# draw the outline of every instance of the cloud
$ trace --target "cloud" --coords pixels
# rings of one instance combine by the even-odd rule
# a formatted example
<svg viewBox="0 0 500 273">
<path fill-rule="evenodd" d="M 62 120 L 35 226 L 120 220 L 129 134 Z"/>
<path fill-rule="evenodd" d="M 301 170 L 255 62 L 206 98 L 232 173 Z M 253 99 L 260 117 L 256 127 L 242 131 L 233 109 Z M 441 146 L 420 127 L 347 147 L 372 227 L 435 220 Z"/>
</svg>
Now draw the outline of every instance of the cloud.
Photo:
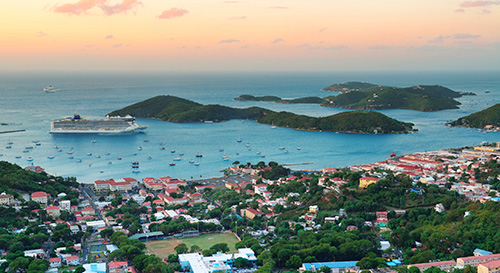
<svg viewBox="0 0 500 273">
<path fill-rule="evenodd" d="M 284 42 L 286 40 L 279 38 L 276 39 L 272 41 L 270 42 L 274 44 L 281 42 Z"/>
<path fill-rule="evenodd" d="M 239 1 L 224 1 L 224 3 L 232 4 L 235 3 L 239 3 Z"/>
<path fill-rule="evenodd" d="M 242 41 L 235 39 L 225 39 L 227 40 L 222 40 L 218 42 L 218 44 L 231 43 L 237 43 Z"/>
<path fill-rule="evenodd" d="M 48 34 L 42 31 L 40 31 L 35 34 L 37 37 L 44 37 L 48 36 Z"/>
<path fill-rule="evenodd" d="M 456 10 L 455 9 L 455 13 L 465 13 L 465 9 L 461 8 Z"/>
<path fill-rule="evenodd" d="M 269 8 L 274 9 L 289 9 L 289 7 L 281 6 L 272 6 Z"/>
<path fill-rule="evenodd" d="M 112 35 L 108 35 L 104 38 L 107 39 L 113 39 L 116 38 Z"/>
<path fill-rule="evenodd" d="M 325 47 L 322 49 L 327 50 L 337 50 L 349 48 L 345 45 L 338 45 L 336 46 Z"/>
<path fill-rule="evenodd" d="M 464 8 L 479 7 L 487 7 L 491 6 L 500 5 L 500 1 L 483 1 L 479 0 L 477 1 L 466 1 L 460 4 L 460 7 Z"/>
<path fill-rule="evenodd" d="M 115 48 L 119 48 L 123 46 L 123 44 L 119 43 L 120 44 L 115 44 L 111 47 Z"/>
<path fill-rule="evenodd" d="M 190 11 L 183 9 L 175 8 L 171 8 L 171 9 L 163 11 L 164 12 L 160 15 L 159 16 L 160 19 L 169 19 L 177 17 L 181 17 L 188 13 Z"/>
<path fill-rule="evenodd" d="M 457 33 L 453 35 L 453 39 L 476 39 L 480 37 L 480 35 L 475 35 L 467 33 Z"/>
<path fill-rule="evenodd" d="M 491 12 L 491 10 L 485 9 L 483 9 L 482 14 L 490 14 Z"/>
<path fill-rule="evenodd" d="M 231 20 L 242 20 L 248 18 L 245 16 L 237 16 L 229 18 Z"/>
<path fill-rule="evenodd" d="M 392 47 L 387 45 L 377 45 L 369 47 L 369 49 L 376 50 L 387 50 L 392 49 Z"/>
<path fill-rule="evenodd" d="M 108 4 L 108 0 L 80 0 L 76 2 L 58 5 L 53 8 L 53 11 L 59 13 L 64 13 L 78 15 L 86 13 L 92 9 L 96 8 L 101 10 L 107 15 L 112 15 L 122 13 L 126 13 L 131 10 L 143 4 L 138 0 L 122 0 L 122 2 L 114 5 Z"/>
<path fill-rule="evenodd" d="M 122 0 L 122 3 L 120 3 L 113 5 L 109 5 L 103 4 L 101 8 L 105 13 L 107 15 L 111 15 L 115 14 L 126 13 L 131 10 L 139 6 L 142 6 L 142 2 L 141 2 L 137 0 Z"/>
<path fill-rule="evenodd" d="M 245 49 L 250 47 L 249 46 L 249 45 L 244 45 L 239 48 Z"/>
<path fill-rule="evenodd" d="M 91 48 L 95 46 L 91 44 L 90 44 L 84 45 L 85 48 Z"/>
<path fill-rule="evenodd" d="M 430 43 L 441 43 L 445 41 L 445 39 L 447 39 L 451 37 L 452 36 L 445 36 L 441 35 L 437 37 L 428 41 Z"/>
<path fill-rule="evenodd" d="M 320 33 L 328 29 L 326 28 L 321 28 L 319 31 Z"/>
</svg>

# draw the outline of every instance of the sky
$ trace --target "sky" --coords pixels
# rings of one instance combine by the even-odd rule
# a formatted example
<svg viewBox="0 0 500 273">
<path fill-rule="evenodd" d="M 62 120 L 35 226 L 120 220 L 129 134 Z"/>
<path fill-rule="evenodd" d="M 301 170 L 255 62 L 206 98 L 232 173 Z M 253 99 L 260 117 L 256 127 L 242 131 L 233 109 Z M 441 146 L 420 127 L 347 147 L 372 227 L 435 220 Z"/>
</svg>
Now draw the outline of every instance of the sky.
<svg viewBox="0 0 500 273">
<path fill-rule="evenodd" d="M 494 0 L 243 0 L 28 0 L 0 0 L 0 70 L 81 71 L 107 70 L 112 71 L 320 71 L 465 70 L 500 70 L 500 0 Z"/>
</svg>

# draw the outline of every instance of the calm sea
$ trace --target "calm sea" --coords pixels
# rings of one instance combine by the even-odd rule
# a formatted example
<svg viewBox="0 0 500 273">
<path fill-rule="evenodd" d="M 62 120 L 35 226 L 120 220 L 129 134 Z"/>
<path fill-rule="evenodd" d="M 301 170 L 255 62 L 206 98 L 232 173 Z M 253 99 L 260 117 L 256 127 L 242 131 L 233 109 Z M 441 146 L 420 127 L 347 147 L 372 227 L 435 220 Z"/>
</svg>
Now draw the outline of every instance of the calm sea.
<svg viewBox="0 0 500 273">
<path fill-rule="evenodd" d="M 360 72 L 288 73 L 174 73 L 152 74 L 26 73 L 3 73 L 0 77 L 0 122 L 8 124 L 0 126 L 0 131 L 22 129 L 27 131 L 0 135 L 0 158 L 24 167 L 31 164 L 40 165 L 52 174 L 77 177 L 80 182 L 91 183 L 97 179 L 132 177 L 137 178 L 167 176 L 190 179 L 220 176 L 220 171 L 235 161 L 256 163 L 260 161 L 286 163 L 313 162 L 308 165 L 297 165 L 292 168 L 309 170 L 368 163 L 387 159 L 392 152 L 400 154 L 479 144 L 484 141 L 499 141 L 499 133 L 484 133 L 474 129 L 445 127 L 444 123 L 500 102 L 500 77 L 494 72 Z M 419 132 L 405 135 L 367 135 L 321 132 L 306 132 L 268 126 L 245 120 L 208 124 L 203 123 L 183 124 L 138 118 L 138 124 L 150 126 L 143 134 L 110 136 L 94 135 L 49 135 L 50 120 L 77 113 L 84 117 L 103 118 L 106 113 L 157 95 L 173 95 L 205 104 L 220 104 L 235 107 L 259 106 L 275 110 L 315 116 L 328 116 L 345 110 L 314 105 L 292 105 L 257 102 L 233 101 L 240 94 L 271 95 L 287 98 L 310 96 L 326 96 L 334 93 L 320 90 L 326 86 L 347 81 L 365 81 L 383 85 L 410 86 L 420 84 L 439 84 L 458 91 L 476 92 L 477 96 L 466 96 L 459 99 L 462 104 L 460 109 L 432 112 L 422 112 L 406 110 L 387 110 L 381 112 L 395 119 L 415 123 Z M 140 173 L 132 173 L 131 162 L 140 162 Z M 42 88 L 52 84 L 57 92 L 44 94 Z M 199 162 L 198 167 L 189 162 L 191 158 Z M 195 158 L 196 153 L 203 153 L 203 158 Z M 24 152 L 27 146 L 34 146 L 29 152 Z M 34 145 L 37 139 L 41 145 Z M 230 160 L 223 160 L 224 154 Z"/>
</svg>

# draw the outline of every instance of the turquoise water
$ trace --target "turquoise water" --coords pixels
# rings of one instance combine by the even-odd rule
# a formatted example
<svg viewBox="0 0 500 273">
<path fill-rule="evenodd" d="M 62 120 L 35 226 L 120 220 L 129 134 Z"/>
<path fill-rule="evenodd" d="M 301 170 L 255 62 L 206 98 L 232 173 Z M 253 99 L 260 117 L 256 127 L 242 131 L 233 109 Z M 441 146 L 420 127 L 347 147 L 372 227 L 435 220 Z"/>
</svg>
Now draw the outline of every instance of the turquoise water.
<svg viewBox="0 0 500 273">
<path fill-rule="evenodd" d="M 220 176 L 220 170 L 230 166 L 233 161 L 241 162 L 276 161 L 280 163 L 312 162 L 313 164 L 293 167 L 299 169 L 318 169 L 376 162 L 388 158 L 391 152 L 400 154 L 479 144 L 484 141 L 499 141 L 499 133 L 484 133 L 477 130 L 462 128 L 447 128 L 443 123 L 498 103 L 500 99 L 500 78 L 497 73 L 485 72 L 424 73 L 420 72 L 346 73 L 308 73 L 235 73 L 217 74 L 213 73 L 117 74 L 79 74 L 75 73 L 47 74 L 38 73 L 20 74 L 13 73 L 0 75 L 0 122 L 9 124 L 0 127 L 0 131 L 25 128 L 25 132 L 0 134 L 0 159 L 26 166 L 32 163 L 26 159 L 31 155 L 33 164 L 42 166 L 49 172 L 57 175 L 77 177 L 80 182 L 90 183 L 97 179 L 129 177 L 141 178 L 149 176 L 169 176 L 187 179 L 194 178 Z M 77 113 L 84 117 L 101 118 L 108 112 L 157 95 L 174 95 L 205 104 L 220 104 L 235 107 L 259 106 L 279 111 L 287 111 L 314 116 L 328 116 L 345 110 L 314 105 L 296 105 L 233 101 L 234 97 L 244 94 L 261 95 L 274 95 L 286 98 L 309 96 L 326 96 L 334 93 L 320 90 L 326 85 L 353 80 L 370 82 L 385 85 L 408 86 L 419 84 L 439 84 L 458 91 L 476 92 L 478 96 L 466 96 L 459 99 L 462 103 L 461 109 L 432 112 L 422 112 L 406 110 L 386 110 L 380 112 L 399 120 L 415 123 L 419 132 L 405 135 L 367 135 L 321 132 L 307 132 L 281 128 L 271 129 L 271 126 L 243 120 L 209 124 L 205 123 L 183 124 L 144 119 L 138 119 L 138 123 L 150 126 L 143 134 L 111 136 L 91 135 L 49 135 L 50 120 Z M 58 91 L 43 95 L 42 88 L 52 84 Z M 131 162 L 140 162 L 140 173 L 132 173 Z M 199 167 L 189 162 L 190 158 L 200 162 Z M 26 146 L 34 147 L 29 153 L 23 153 Z M 202 153 L 204 158 L 195 158 L 195 153 Z M 39 140 L 42 145 L 36 146 L 32 140 Z M 14 142 L 11 149 L 6 148 L 8 142 Z M 224 154 L 228 157 L 228 161 L 223 160 Z M 181 157 L 181 162 L 172 160 Z"/>
</svg>

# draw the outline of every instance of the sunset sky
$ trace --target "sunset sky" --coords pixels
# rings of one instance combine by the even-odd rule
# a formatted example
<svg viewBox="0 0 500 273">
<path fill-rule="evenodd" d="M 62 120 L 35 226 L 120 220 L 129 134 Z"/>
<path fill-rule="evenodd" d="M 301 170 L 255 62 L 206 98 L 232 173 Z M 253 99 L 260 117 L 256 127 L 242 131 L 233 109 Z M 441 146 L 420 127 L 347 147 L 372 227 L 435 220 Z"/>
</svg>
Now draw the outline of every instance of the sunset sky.
<svg viewBox="0 0 500 273">
<path fill-rule="evenodd" d="M 111 70 L 177 71 L 332 70 L 500 70 L 500 1 L 426 0 L 230 0 L 67 0 L 2 0 L 0 12 L 0 70 Z"/>
</svg>

